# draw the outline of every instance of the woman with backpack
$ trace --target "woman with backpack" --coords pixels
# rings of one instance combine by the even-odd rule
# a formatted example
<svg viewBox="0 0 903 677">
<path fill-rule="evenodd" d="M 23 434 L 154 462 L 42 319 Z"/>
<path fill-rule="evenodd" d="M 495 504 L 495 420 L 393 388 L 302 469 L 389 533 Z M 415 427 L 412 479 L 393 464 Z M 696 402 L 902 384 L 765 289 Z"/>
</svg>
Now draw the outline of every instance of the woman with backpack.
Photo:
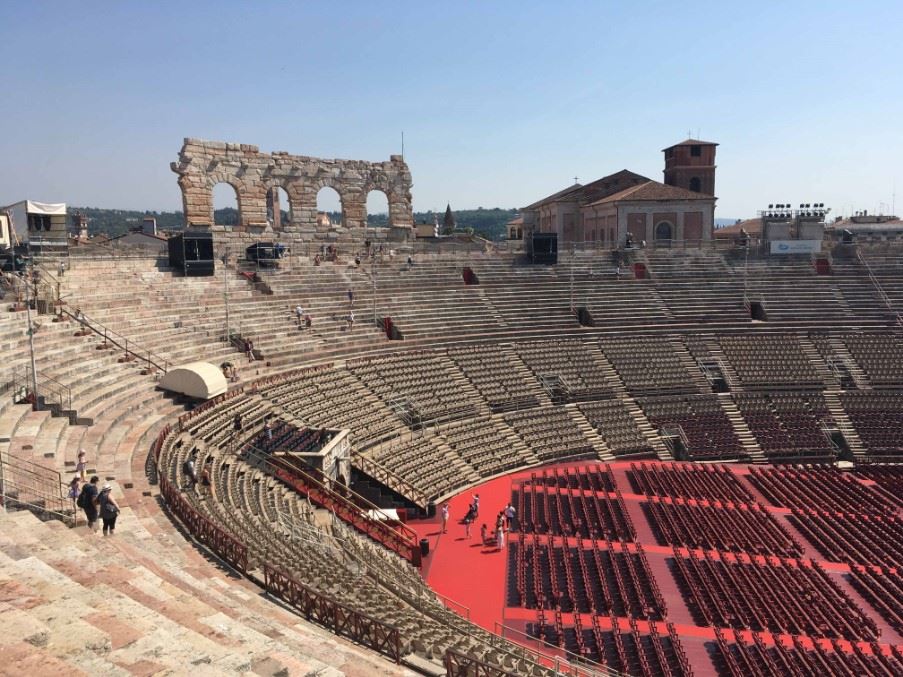
<svg viewBox="0 0 903 677">
<path fill-rule="evenodd" d="M 111 493 L 111 485 L 105 484 L 98 497 L 98 504 L 100 515 L 103 521 L 103 532 L 104 536 L 113 535 L 117 517 L 120 511 L 119 507 Z"/>
<path fill-rule="evenodd" d="M 91 477 L 90 482 L 84 484 L 78 497 L 76 504 L 80 508 L 85 512 L 88 526 L 91 530 L 96 532 L 97 528 L 98 510 L 97 505 L 98 493 L 97 486 L 99 479 L 96 475 Z"/>
</svg>

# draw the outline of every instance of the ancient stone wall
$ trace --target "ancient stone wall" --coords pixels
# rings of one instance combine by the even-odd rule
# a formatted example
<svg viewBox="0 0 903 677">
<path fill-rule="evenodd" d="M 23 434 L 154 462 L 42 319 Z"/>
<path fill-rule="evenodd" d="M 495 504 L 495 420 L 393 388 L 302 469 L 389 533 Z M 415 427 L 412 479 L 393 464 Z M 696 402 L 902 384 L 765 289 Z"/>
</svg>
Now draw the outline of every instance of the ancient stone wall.
<svg viewBox="0 0 903 677">
<path fill-rule="evenodd" d="M 411 174 L 401 155 L 392 155 L 389 161 L 376 163 L 356 160 L 324 159 L 289 154 L 285 152 L 261 153 L 257 146 L 186 138 L 177 162 L 171 163 L 171 168 L 179 177 L 186 226 L 214 226 L 213 188 L 220 183 L 229 184 L 236 192 L 240 229 L 291 233 L 306 238 L 327 240 L 343 236 L 366 227 L 366 201 L 369 191 L 380 190 L 387 196 L 389 208 L 389 224 L 395 232 L 412 229 Z M 327 186 L 334 188 L 341 198 L 343 217 L 341 225 L 317 226 L 317 192 Z M 267 223 L 267 204 L 273 209 L 285 209 L 291 214 L 287 222 Z M 282 205 L 270 195 L 280 187 L 286 191 L 291 205 Z"/>
</svg>

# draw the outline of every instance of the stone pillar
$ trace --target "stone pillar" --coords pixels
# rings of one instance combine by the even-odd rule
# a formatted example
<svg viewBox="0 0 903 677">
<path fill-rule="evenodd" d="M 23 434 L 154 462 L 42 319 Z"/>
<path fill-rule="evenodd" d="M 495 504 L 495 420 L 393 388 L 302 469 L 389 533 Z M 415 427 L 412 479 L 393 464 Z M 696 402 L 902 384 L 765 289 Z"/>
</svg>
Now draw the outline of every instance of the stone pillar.
<svg viewBox="0 0 903 677">
<path fill-rule="evenodd" d="M 343 211 L 343 225 L 345 229 L 361 228 L 365 228 L 367 224 L 366 194 L 358 193 L 345 193 L 341 195 Z"/>
<path fill-rule="evenodd" d="M 208 226 L 213 224 L 213 206 L 212 191 L 201 177 L 185 174 L 179 177 L 178 182 L 182 193 L 183 203 L 184 224 L 186 227 L 194 225 L 204 225 Z"/>
<path fill-rule="evenodd" d="M 272 226 L 275 231 L 281 231 L 281 207 L 278 187 L 272 187 L 267 193 L 267 197 L 266 204 L 267 214 L 272 214 Z"/>
<path fill-rule="evenodd" d="M 266 189 L 262 186 L 256 183 L 246 182 L 242 182 L 242 187 L 238 192 L 239 224 L 242 226 L 256 226 L 258 227 L 267 225 L 266 212 L 266 204 L 267 200 Z"/>
</svg>

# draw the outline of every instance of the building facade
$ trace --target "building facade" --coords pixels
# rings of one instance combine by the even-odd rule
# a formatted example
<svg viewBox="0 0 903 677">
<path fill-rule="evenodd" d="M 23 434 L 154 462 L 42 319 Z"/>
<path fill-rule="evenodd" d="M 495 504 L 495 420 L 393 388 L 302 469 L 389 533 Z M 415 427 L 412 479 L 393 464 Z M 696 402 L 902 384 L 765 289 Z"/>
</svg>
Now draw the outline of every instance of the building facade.
<svg viewBox="0 0 903 677">
<path fill-rule="evenodd" d="M 665 160 L 664 177 L 664 184 L 708 195 L 715 196 L 715 174 L 716 166 L 715 161 L 716 149 L 718 144 L 694 139 L 688 139 L 663 150 Z"/>
<path fill-rule="evenodd" d="M 635 244 L 645 242 L 668 247 L 673 241 L 705 241 L 713 238 L 715 201 L 714 190 L 714 156 L 716 144 L 689 139 L 665 150 L 665 183 L 658 182 L 625 169 L 584 185 L 577 183 L 523 208 L 523 235 L 528 238 L 532 233 L 556 233 L 560 243 L 589 243 L 612 248 L 626 245 L 628 233 Z"/>
</svg>

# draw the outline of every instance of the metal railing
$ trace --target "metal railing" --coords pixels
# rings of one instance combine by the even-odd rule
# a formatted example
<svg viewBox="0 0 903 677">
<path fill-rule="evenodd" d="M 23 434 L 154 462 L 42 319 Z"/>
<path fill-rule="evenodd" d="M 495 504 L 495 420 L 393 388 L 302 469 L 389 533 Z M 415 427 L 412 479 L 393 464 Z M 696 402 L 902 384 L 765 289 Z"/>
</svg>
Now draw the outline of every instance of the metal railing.
<svg viewBox="0 0 903 677">
<path fill-rule="evenodd" d="M 495 621 L 493 631 L 496 635 L 508 639 L 510 635 L 517 638 L 516 642 L 521 645 L 525 643 L 532 643 L 548 650 L 548 653 L 531 649 L 535 654 L 539 664 L 552 669 L 561 674 L 576 677 L 615 677 L 620 674 L 609 669 L 604 665 L 550 643 L 543 639 L 510 627 Z"/>
<path fill-rule="evenodd" d="M 37 379 L 40 401 L 36 399 L 33 392 L 34 382 L 30 365 L 15 368 L 9 386 L 12 390 L 13 402 L 20 403 L 28 400 L 37 408 L 56 405 L 60 410 L 72 411 L 72 400 L 71 387 L 45 375 L 39 374 Z"/>
<path fill-rule="evenodd" d="M 19 458 L 9 453 L 0 454 L 0 504 L 4 507 L 15 506 L 34 511 L 63 521 L 73 526 L 77 524 L 78 514 L 74 500 L 69 498 L 67 485 L 63 481 L 59 472 L 26 459 Z"/>
<path fill-rule="evenodd" d="M 80 325 L 82 331 L 89 330 L 103 338 L 104 344 L 112 344 L 125 351 L 125 360 L 135 358 L 146 363 L 148 372 L 153 372 L 152 366 L 164 374 L 168 372 L 169 361 L 157 354 L 143 348 L 135 342 L 89 318 L 81 312 L 74 313 L 64 308 L 60 308 L 60 314 L 69 317 Z"/>
<path fill-rule="evenodd" d="M 879 298 L 888 310 L 896 315 L 897 312 L 890 298 L 884 290 L 878 279 L 874 274 L 870 266 L 860 251 L 857 251 L 857 259 L 861 265 L 865 268 L 867 275 Z"/>
<path fill-rule="evenodd" d="M 386 467 L 356 451 L 352 451 L 352 465 L 356 468 L 417 505 L 421 510 L 426 510 L 429 503 L 429 497 L 410 482 L 392 471 Z"/>
<path fill-rule="evenodd" d="M 265 590 L 281 599 L 298 611 L 308 620 L 326 628 L 338 635 L 345 636 L 392 659 L 397 663 L 401 663 L 402 655 L 401 633 L 399 629 L 365 613 L 356 610 L 313 590 L 283 571 L 264 562 L 262 566 Z"/>
</svg>

